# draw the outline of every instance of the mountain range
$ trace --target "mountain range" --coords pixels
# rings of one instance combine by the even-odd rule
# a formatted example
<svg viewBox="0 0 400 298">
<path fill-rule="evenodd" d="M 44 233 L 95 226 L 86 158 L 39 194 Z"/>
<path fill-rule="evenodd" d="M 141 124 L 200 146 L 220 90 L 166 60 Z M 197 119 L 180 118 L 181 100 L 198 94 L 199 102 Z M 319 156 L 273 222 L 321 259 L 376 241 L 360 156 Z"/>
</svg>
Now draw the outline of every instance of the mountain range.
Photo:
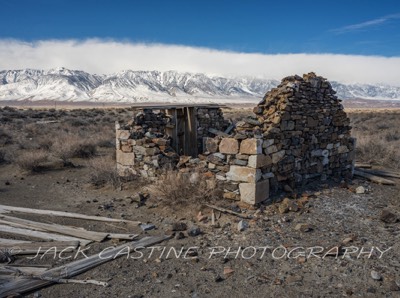
<svg viewBox="0 0 400 298">
<path fill-rule="evenodd" d="M 98 102 L 179 102 L 183 103 L 216 102 L 257 102 L 268 91 L 279 84 L 279 81 L 264 79 L 244 77 L 229 78 L 198 73 L 187 73 L 172 71 L 161 72 L 157 71 L 123 71 L 110 75 L 96 75 L 81 71 L 61 68 L 46 70 L 27 69 L 17 70 L 6 70 L 0 71 L 0 100 L 27 100 L 34 101 L 45 100 L 68 101 L 77 102 L 81 101 Z M 331 81 L 332 86 L 337 92 L 337 96 L 342 99 L 367 99 L 400 100 L 400 87 L 378 84 L 347 84 Z"/>
</svg>

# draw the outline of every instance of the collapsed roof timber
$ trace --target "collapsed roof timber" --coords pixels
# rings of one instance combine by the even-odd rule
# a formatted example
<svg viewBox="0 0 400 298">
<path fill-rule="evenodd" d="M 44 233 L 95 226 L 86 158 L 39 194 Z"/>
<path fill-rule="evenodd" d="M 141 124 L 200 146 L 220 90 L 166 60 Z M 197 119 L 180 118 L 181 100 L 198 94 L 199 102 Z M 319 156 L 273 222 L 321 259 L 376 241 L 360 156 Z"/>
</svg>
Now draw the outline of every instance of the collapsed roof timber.
<svg viewBox="0 0 400 298">
<path fill-rule="evenodd" d="M 186 173 L 196 170 L 201 172 L 204 179 L 210 180 L 209 186 L 215 185 L 210 181 L 215 180 L 224 190 L 224 197 L 252 204 L 256 204 L 269 198 L 270 192 L 274 193 L 285 187 L 294 189 L 305 184 L 308 180 L 317 179 L 324 181 L 330 177 L 340 179 L 348 179 L 352 177 L 355 157 L 355 140 L 350 135 L 350 122 L 329 81 L 310 72 L 302 77 L 296 75 L 284 78 L 279 86 L 269 91 L 254 109 L 254 116 L 232 124 L 223 118 L 221 107 L 213 105 L 204 106 L 196 105 L 153 107 L 142 108 L 129 123 L 122 125 L 116 123 L 117 155 L 117 167 L 121 175 L 137 174 L 154 180 L 163 168 L 170 167 Z"/>
</svg>

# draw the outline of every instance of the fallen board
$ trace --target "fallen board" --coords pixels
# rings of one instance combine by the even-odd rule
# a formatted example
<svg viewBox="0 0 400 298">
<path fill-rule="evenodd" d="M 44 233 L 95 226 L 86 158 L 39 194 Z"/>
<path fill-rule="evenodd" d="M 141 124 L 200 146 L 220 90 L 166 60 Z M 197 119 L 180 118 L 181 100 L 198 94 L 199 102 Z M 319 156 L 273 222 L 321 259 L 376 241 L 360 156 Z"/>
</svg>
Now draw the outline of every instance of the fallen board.
<svg viewBox="0 0 400 298">
<path fill-rule="evenodd" d="M 38 267 L 18 267 L 6 265 L 7 266 L 0 266 L 0 273 L 1 275 L 10 274 L 15 274 L 19 272 L 23 273 L 24 274 L 43 274 L 46 270 L 47 272 L 48 268 Z"/>
<path fill-rule="evenodd" d="M 116 219 L 104 217 L 96 216 L 92 216 L 75 213 L 69 212 L 58 211 L 48 210 L 35 209 L 19 207 L 8 206 L 4 205 L 0 205 L 0 213 L 17 212 L 23 213 L 38 214 L 55 216 L 82 219 L 99 221 L 110 222 L 115 222 L 128 223 L 138 225 L 142 222 L 137 221 L 133 221 L 121 219 Z"/>
<path fill-rule="evenodd" d="M 54 224 L 49 224 L 27 220 L 9 216 L 3 215 L 0 214 L 0 220 L 8 225 L 15 225 L 16 227 L 29 228 L 34 230 L 54 232 L 59 234 L 71 236 L 90 240 L 100 242 L 107 238 L 108 233 L 95 232 L 86 230 L 85 229 L 62 225 Z"/>
<path fill-rule="evenodd" d="M 1 232 L 13 234 L 42 239 L 46 240 L 61 241 L 79 241 L 81 246 L 85 246 L 93 242 L 85 239 L 81 239 L 74 237 L 61 235 L 52 233 L 48 233 L 39 231 L 32 230 L 30 229 L 18 228 L 5 225 L 0 225 L 0 230 Z"/>
<path fill-rule="evenodd" d="M 132 240 L 140 235 L 138 234 L 129 234 L 113 233 L 109 233 L 107 237 L 108 238 L 113 239 L 128 240 Z"/>
<path fill-rule="evenodd" d="M 251 219 L 251 217 L 235 212 L 231 210 L 216 206 L 214 205 L 206 204 L 204 205 L 210 208 L 214 209 L 223 213 L 234 215 L 241 218 L 246 219 Z"/>
<path fill-rule="evenodd" d="M 396 178 L 400 178 L 400 173 L 392 172 L 393 171 L 381 170 L 373 170 L 367 169 L 369 170 L 364 169 L 356 168 L 357 171 L 361 171 L 365 173 L 367 173 L 373 175 L 387 177 Z"/>
<path fill-rule="evenodd" d="M 15 255 L 38 254 L 42 254 L 46 252 L 51 250 L 58 254 L 62 251 L 65 252 L 70 252 L 75 250 L 79 245 L 80 241 L 48 241 L 46 242 L 39 242 L 23 243 L 8 245 L 0 245 L 0 249 L 4 249 L 8 250 L 11 255 Z"/>
<path fill-rule="evenodd" d="M 108 262 L 124 255 L 122 252 L 128 253 L 128 250 L 138 249 L 150 246 L 171 238 L 173 236 L 160 236 L 156 237 L 146 237 L 138 241 L 122 245 L 110 250 L 99 256 L 99 254 L 93 255 L 87 258 L 81 259 L 47 271 L 42 274 L 43 277 L 58 278 L 69 278 L 87 271 L 104 263 Z M 10 295 L 23 294 L 55 283 L 54 281 L 35 279 L 30 279 L 27 277 L 19 277 L 14 280 L 8 281 L 0 285 L 0 297 L 6 297 Z"/>
<path fill-rule="evenodd" d="M 376 176 L 362 171 L 356 170 L 354 170 L 354 175 L 365 178 L 373 182 L 375 182 L 379 184 L 388 185 L 395 185 L 395 182 L 391 181 L 392 180 L 385 179 L 381 177 Z"/>
<path fill-rule="evenodd" d="M 360 163 L 356 162 L 355 165 L 356 168 L 370 168 L 373 167 L 369 164 L 365 163 Z"/>
<path fill-rule="evenodd" d="M 31 241 L 16 240 L 12 239 L 0 238 L 0 248 L 3 245 L 13 245 L 23 243 L 31 243 Z"/>
</svg>

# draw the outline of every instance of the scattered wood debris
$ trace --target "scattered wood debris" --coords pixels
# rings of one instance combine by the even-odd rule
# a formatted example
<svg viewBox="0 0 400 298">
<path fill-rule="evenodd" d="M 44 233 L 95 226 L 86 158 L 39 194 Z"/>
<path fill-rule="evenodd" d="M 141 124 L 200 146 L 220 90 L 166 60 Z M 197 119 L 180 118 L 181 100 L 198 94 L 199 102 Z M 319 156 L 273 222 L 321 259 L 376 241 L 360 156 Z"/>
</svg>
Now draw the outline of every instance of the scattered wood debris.
<svg viewBox="0 0 400 298">
<path fill-rule="evenodd" d="M 150 246 L 171 238 L 171 236 L 159 236 L 157 237 L 147 237 L 143 238 L 138 241 L 122 245 L 103 253 L 102 255 L 96 254 L 84 259 L 77 260 L 62 266 L 47 270 L 39 275 L 27 276 L 23 274 L 20 276 L 10 276 L 0 287 L 0 297 L 6 297 L 11 295 L 22 294 L 33 291 L 52 284 L 61 282 L 65 282 L 71 277 L 78 275 L 102 264 L 108 262 L 124 255 L 123 251 L 127 251 L 127 248 L 132 249 L 137 249 Z M 89 282 L 73 280 L 76 283 L 89 283 Z M 96 282 L 103 286 L 103 282 L 91 281 L 91 283 Z"/>
<path fill-rule="evenodd" d="M 126 223 L 138 225 L 140 222 L 85 215 L 83 214 L 46 210 L 33 209 L 0 205 L 0 230 L 5 233 L 24 236 L 30 238 L 38 238 L 46 241 L 29 241 L 0 238 L 0 251 L 4 257 L 4 261 L 7 265 L 0 266 L 0 297 L 6 297 L 10 295 L 18 295 L 56 283 L 94 284 L 107 287 L 107 282 L 94 280 L 79 280 L 70 278 L 125 254 L 124 249 L 135 249 L 153 245 L 170 238 L 170 236 L 147 237 L 134 242 L 129 242 L 103 253 L 100 258 L 98 254 L 90 257 L 74 261 L 68 264 L 52 269 L 36 267 L 17 267 L 9 265 L 17 255 L 35 254 L 42 254 L 55 246 L 64 252 L 71 252 L 81 246 L 85 246 L 94 241 L 101 242 L 107 239 L 115 239 L 131 241 L 139 235 L 133 234 L 100 232 L 90 231 L 82 228 L 51 223 L 44 223 L 6 215 L 3 213 L 25 213 L 66 217 L 98 221 Z"/>
<path fill-rule="evenodd" d="M 395 182 L 378 176 L 376 175 L 371 174 L 364 171 L 359 171 L 361 170 L 358 169 L 354 170 L 354 175 L 357 176 L 365 178 L 371 181 L 379 184 L 388 185 L 395 185 Z"/>
<path fill-rule="evenodd" d="M 372 168 L 372 165 L 366 163 L 356 162 L 355 164 L 355 168 Z"/>
<path fill-rule="evenodd" d="M 138 225 L 141 223 L 138 221 L 133 221 L 121 219 L 107 218 L 109 217 L 92 216 L 69 212 L 56 211 L 52 210 L 45 210 L 28 208 L 8 206 L 4 205 L 0 205 L 0 213 L 5 213 L 14 212 L 34 214 L 48 215 L 64 217 L 79 219 L 93 220 L 97 221 L 114 222 L 128 223 L 131 224 Z"/>
<path fill-rule="evenodd" d="M 386 170 L 370 170 L 360 169 L 356 168 L 356 170 L 364 172 L 370 174 L 378 176 L 387 177 L 396 178 L 400 178 L 400 173 L 395 172 Z"/>
<path fill-rule="evenodd" d="M 210 208 L 214 209 L 223 213 L 229 214 L 245 219 L 251 219 L 251 217 L 235 212 L 231 210 L 216 206 L 214 205 L 206 204 L 204 205 Z"/>
</svg>

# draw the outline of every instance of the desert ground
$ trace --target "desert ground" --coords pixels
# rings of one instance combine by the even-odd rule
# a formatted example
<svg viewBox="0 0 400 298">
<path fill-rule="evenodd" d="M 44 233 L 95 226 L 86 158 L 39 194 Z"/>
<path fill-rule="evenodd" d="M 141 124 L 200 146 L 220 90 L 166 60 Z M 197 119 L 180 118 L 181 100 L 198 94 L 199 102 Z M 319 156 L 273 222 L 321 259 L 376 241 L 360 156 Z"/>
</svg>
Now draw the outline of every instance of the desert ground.
<svg viewBox="0 0 400 298">
<path fill-rule="evenodd" d="M 217 190 L 211 193 L 204 190 L 200 181 L 193 182 L 176 178 L 173 174 L 156 182 L 133 177 L 122 179 L 116 173 L 114 120 L 128 121 L 133 113 L 130 107 L 84 107 L 66 109 L 59 107 L 0 107 L 0 204 L 12 206 L 63 211 L 130 220 L 154 225 L 154 229 L 145 232 L 139 226 L 121 223 L 105 223 L 41 215 L 17 214 L 20 218 L 80 227 L 93 231 L 138 234 L 138 239 L 145 236 L 170 235 L 170 239 L 157 244 L 157 249 L 143 249 L 140 257 L 120 257 L 79 275 L 75 279 L 91 279 L 107 282 L 107 287 L 89 284 L 60 283 L 29 293 L 27 297 L 304 297 L 400 297 L 400 179 L 390 178 L 396 185 L 380 185 L 355 176 L 351 183 L 332 181 L 324 184 L 310 183 L 306 188 L 293 193 L 283 193 L 272 198 L 270 202 L 252 208 L 222 198 Z M 373 169 L 382 169 L 400 173 L 400 109 L 388 107 L 383 109 L 350 107 L 345 109 L 351 119 L 352 133 L 357 139 L 357 162 L 371 165 Z M 72 259 L 62 259 L 51 252 L 42 257 L 19 255 L 10 259 L 3 258 L 1 266 L 33 266 L 50 268 L 67 264 Z M 216 205 L 247 217 L 244 230 L 238 231 L 240 217 L 215 211 L 215 225 L 211 221 L 211 210 L 206 204 Z M 85 251 L 85 255 L 93 255 L 108 247 L 122 244 L 125 242 L 110 240 L 90 244 Z M 225 118 L 238 119 L 252 112 L 249 108 L 224 109 Z M 0 238 L 32 240 L 28 235 L 17 236 L 0 230 Z M 176 256 L 173 252 L 183 249 L 184 255 Z"/>
</svg>

